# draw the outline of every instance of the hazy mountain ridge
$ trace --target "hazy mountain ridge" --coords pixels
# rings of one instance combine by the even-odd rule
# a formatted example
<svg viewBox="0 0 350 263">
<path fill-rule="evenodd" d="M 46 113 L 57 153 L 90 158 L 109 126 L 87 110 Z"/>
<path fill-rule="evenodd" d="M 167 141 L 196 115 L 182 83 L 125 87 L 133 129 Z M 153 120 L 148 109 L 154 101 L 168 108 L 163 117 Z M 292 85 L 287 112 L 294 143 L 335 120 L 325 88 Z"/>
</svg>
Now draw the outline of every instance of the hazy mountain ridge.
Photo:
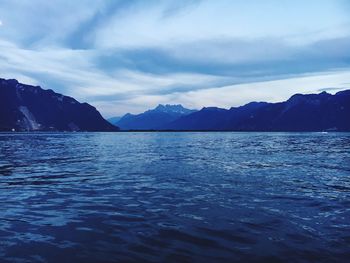
<svg viewBox="0 0 350 263">
<path fill-rule="evenodd" d="M 5 80 L 0 78 L 0 131 L 92 131 L 117 131 L 118 128 L 108 123 L 94 107 L 86 103 L 80 103 L 73 98 L 56 93 L 51 90 L 45 90 L 38 86 L 25 85 L 14 79 Z"/>
<path fill-rule="evenodd" d="M 196 111 L 194 110 L 187 109 L 180 105 L 173 105 L 165 104 L 167 105 L 159 104 L 155 109 L 148 110 L 143 113 L 134 115 L 129 113 L 125 114 L 118 122 L 113 123 L 122 129 L 127 130 L 152 130 L 161 129 L 166 125 L 179 118 L 179 117 L 187 115 Z"/>
<path fill-rule="evenodd" d="M 106 120 L 113 125 L 117 125 L 115 124 L 123 117 L 117 116 L 116 117 L 112 117 L 107 119 Z"/>
</svg>

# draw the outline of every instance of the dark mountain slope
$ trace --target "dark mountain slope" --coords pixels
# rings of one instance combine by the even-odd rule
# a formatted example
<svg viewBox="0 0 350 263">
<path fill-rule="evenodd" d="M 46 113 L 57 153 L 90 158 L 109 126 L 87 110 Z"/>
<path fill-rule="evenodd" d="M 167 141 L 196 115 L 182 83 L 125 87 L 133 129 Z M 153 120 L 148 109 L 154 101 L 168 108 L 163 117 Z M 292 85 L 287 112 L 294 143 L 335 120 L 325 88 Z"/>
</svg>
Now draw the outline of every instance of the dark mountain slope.
<svg viewBox="0 0 350 263">
<path fill-rule="evenodd" d="M 226 130 L 249 131 L 325 131 L 329 130 L 344 131 L 350 131 L 350 90 L 338 92 L 335 96 L 325 92 L 318 94 L 313 94 L 305 95 L 297 94 L 293 96 L 287 101 L 278 103 L 254 102 L 236 108 L 232 108 L 228 110 L 215 108 L 205 108 L 195 113 L 180 118 L 164 126 L 163 129 L 182 130 Z"/>
<path fill-rule="evenodd" d="M 117 131 L 118 128 L 108 123 L 94 107 L 86 103 L 80 103 L 73 98 L 61 95 L 56 93 L 51 90 L 45 90 L 39 87 L 22 84 L 15 80 L 10 80 L 0 79 L 0 131 L 8 131 L 12 130 L 21 131 L 77 131 Z"/>
<path fill-rule="evenodd" d="M 299 94 L 293 96 L 285 102 L 272 104 L 269 104 L 259 110 L 253 111 L 251 117 L 244 120 L 238 125 L 233 125 L 229 127 L 232 129 L 249 130 L 284 131 L 319 131 L 334 130 L 343 131 L 350 130 L 350 90 L 332 95 L 325 92 L 318 94 L 303 95 Z"/>
</svg>

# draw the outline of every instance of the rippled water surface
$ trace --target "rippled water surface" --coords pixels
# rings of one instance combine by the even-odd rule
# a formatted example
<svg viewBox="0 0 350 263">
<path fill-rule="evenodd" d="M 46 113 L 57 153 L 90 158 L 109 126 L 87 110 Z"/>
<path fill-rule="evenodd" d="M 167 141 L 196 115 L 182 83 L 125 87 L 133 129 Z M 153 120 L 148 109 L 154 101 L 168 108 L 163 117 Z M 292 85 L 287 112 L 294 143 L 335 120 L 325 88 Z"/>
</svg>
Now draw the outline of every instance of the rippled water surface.
<svg viewBox="0 0 350 263">
<path fill-rule="evenodd" d="M 276 262 L 349 262 L 350 254 L 350 134 L 346 133 L 120 133 L 0 134 L 0 262 L 233 262 L 237 261 Z"/>
</svg>

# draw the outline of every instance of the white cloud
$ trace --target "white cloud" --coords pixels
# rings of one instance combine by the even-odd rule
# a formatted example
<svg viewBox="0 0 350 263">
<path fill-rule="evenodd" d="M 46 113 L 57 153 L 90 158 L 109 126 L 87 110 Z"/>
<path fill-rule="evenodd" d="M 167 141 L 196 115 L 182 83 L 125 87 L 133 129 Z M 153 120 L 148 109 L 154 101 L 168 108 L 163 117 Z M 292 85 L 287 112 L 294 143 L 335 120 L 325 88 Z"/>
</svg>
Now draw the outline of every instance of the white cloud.
<svg viewBox="0 0 350 263">
<path fill-rule="evenodd" d="M 177 87 L 193 89 L 195 87 L 200 88 L 214 85 L 219 82 L 227 82 L 230 78 L 218 76 L 195 73 L 182 73 L 154 74 L 125 69 L 117 70 L 110 74 L 100 70 L 94 63 L 96 52 L 89 50 L 75 50 L 52 48 L 45 50 L 41 49 L 37 50 L 31 50 L 20 48 L 10 42 L 0 41 L 0 69 L 3 73 L 3 77 L 10 78 L 15 78 L 25 83 L 36 85 L 40 84 L 44 88 L 53 88 L 41 79 L 48 79 L 52 81 L 62 83 L 62 87 L 56 90 L 81 100 L 85 100 L 89 102 L 95 97 L 101 96 L 105 98 L 109 96 L 135 97 L 135 94 L 143 95 L 161 93 L 168 93 L 172 90 Z M 42 78 L 30 77 L 40 75 Z M 113 108 L 119 107 L 117 103 Z"/>
<path fill-rule="evenodd" d="M 344 83 L 350 79 L 350 69 L 338 72 L 323 72 L 286 79 L 260 82 L 243 84 L 232 85 L 228 86 L 195 91 L 179 94 L 174 94 L 172 98 L 173 101 L 182 103 L 188 107 L 201 108 L 205 106 L 216 106 L 225 108 L 229 108 L 233 106 L 239 106 L 252 101 L 260 101 L 275 102 L 284 101 L 294 94 L 299 93 L 318 93 L 320 89 L 329 90 L 329 92 L 334 92 L 333 88 L 345 89 L 350 87 L 344 87 Z"/>
<path fill-rule="evenodd" d="M 103 4 L 103 0 L 83 0 L 79 1 L 61 0 L 56 1 L 38 0 L 29 1 L 3 0 L 0 4 L 0 17 L 6 22 L 6 26 L 0 32 L 0 38 L 4 38 L 22 46 L 32 45 L 41 46 L 45 46 L 50 45 L 59 46 L 64 39 L 71 34 L 85 22 L 92 18 L 100 9 Z"/>
<path fill-rule="evenodd" d="M 130 99 L 126 99 L 121 103 L 118 101 L 110 101 L 107 103 L 99 101 L 93 102 L 101 108 L 107 117 L 118 116 L 125 114 L 127 112 L 136 113 L 140 113 L 161 103 L 177 104 L 179 103 L 189 108 L 201 109 L 202 107 L 213 106 L 227 108 L 243 105 L 252 101 L 278 102 L 286 100 L 291 96 L 297 93 L 318 93 L 323 89 L 331 93 L 348 88 L 345 84 L 350 78 L 350 70 L 335 72 L 322 72 L 291 78 L 279 80 L 258 82 L 254 83 L 232 85 L 221 87 L 215 87 L 194 91 L 175 93 L 164 95 L 150 95 L 136 96 Z"/>
<path fill-rule="evenodd" d="M 297 92 L 307 92 L 331 87 L 338 88 L 350 78 L 347 72 L 321 72 L 316 75 L 299 75 L 308 70 L 304 68 L 304 61 L 314 65 L 310 71 L 324 71 L 349 64 L 347 52 L 350 18 L 348 10 L 341 7 L 340 1 L 315 0 L 275 1 L 271 0 L 231 1 L 136 1 L 121 4 L 117 1 L 89 0 L 75 1 L 65 0 L 51 1 L 41 0 L 29 1 L 3 0 L 0 4 L 0 17 L 7 25 L 0 28 L 0 77 L 16 78 L 25 83 L 43 86 L 94 104 L 107 116 L 119 115 L 129 111 L 134 113 L 143 111 L 160 103 L 181 103 L 193 109 L 211 105 L 229 107 L 255 100 L 279 101 Z M 107 65 L 101 57 L 111 54 L 111 65 Z M 79 49 L 79 42 L 84 42 L 89 49 Z M 232 85 L 232 83 L 255 82 L 253 83 Z M 332 41 L 336 38 L 340 39 L 337 45 Z M 278 78 L 285 80 L 265 81 Z M 327 60 L 331 61 L 328 67 Z"/>
<path fill-rule="evenodd" d="M 135 7 L 121 14 L 112 17 L 93 33 L 96 47 L 103 48 L 167 47 L 185 43 L 197 42 L 212 39 L 234 39 L 253 40 L 263 38 L 281 38 L 292 44 L 310 43 L 329 38 L 341 37 L 350 32 L 348 25 L 350 21 L 348 13 L 343 11 L 338 1 L 318 1 L 314 0 L 306 1 L 281 2 L 271 1 L 237 1 L 224 0 L 220 1 L 203 1 L 195 7 L 180 15 L 174 15 L 164 18 L 164 12 L 171 2 L 167 1 L 146 4 Z"/>
<path fill-rule="evenodd" d="M 343 88 L 350 78 L 350 71 L 345 70 L 333 72 L 322 72 L 310 74 L 303 76 L 298 75 L 284 79 L 225 86 L 225 83 L 244 81 L 244 78 L 230 77 L 196 73 L 168 73 L 156 74 L 127 69 L 120 69 L 110 73 L 102 72 L 94 63 L 95 58 L 99 55 L 97 51 L 89 50 L 73 50 L 58 48 L 31 50 L 21 48 L 10 42 L 0 41 L 0 70 L 5 78 L 16 78 L 25 83 L 36 85 L 40 84 L 45 88 L 51 88 L 44 79 L 60 83 L 65 88 L 59 88 L 55 90 L 74 97 L 79 100 L 89 102 L 97 107 L 105 116 L 110 117 L 116 115 L 121 115 L 127 112 L 138 113 L 155 106 L 160 103 L 180 103 L 190 108 L 201 108 L 205 106 L 215 106 L 228 108 L 232 106 L 238 106 L 253 100 L 274 102 L 284 100 L 295 93 L 307 93 L 329 88 Z"/>
</svg>

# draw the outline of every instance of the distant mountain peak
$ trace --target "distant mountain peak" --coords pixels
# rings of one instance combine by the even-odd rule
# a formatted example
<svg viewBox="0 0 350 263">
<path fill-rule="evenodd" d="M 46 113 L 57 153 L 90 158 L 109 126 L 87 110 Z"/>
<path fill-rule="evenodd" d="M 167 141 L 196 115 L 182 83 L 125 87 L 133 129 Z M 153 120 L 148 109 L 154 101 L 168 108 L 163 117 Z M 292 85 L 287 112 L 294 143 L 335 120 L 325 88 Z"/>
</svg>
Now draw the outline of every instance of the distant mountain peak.
<svg viewBox="0 0 350 263">
<path fill-rule="evenodd" d="M 185 108 L 180 104 L 158 104 L 158 107 L 157 105 L 156 109 L 159 108 Z"/>
<path fill-rule="evenodd" d="M 169 113 L 174 113 L 185 114 L 193 112 L 193 110 L 190 110 L 185 108 L 180 104 L 173 104 L 175 105 L 167 104 L 159 104 L 157 107 L 152 110 L 148 110 L 151 111 L 155 111 Z"/>
<path fill-rule="evenodd" d="M 160 104 L 154 108 L 139 114 L 133 114 L 127 113 L 117 122 L 115 124 L 125 130 L 147 130 L 158 129 L 180 117 L 181 117 L 192 113 L 196 111 L 194 110 L 187 109 L 180 104 L 173 105 L 169 104 Z"/>
</svg>

